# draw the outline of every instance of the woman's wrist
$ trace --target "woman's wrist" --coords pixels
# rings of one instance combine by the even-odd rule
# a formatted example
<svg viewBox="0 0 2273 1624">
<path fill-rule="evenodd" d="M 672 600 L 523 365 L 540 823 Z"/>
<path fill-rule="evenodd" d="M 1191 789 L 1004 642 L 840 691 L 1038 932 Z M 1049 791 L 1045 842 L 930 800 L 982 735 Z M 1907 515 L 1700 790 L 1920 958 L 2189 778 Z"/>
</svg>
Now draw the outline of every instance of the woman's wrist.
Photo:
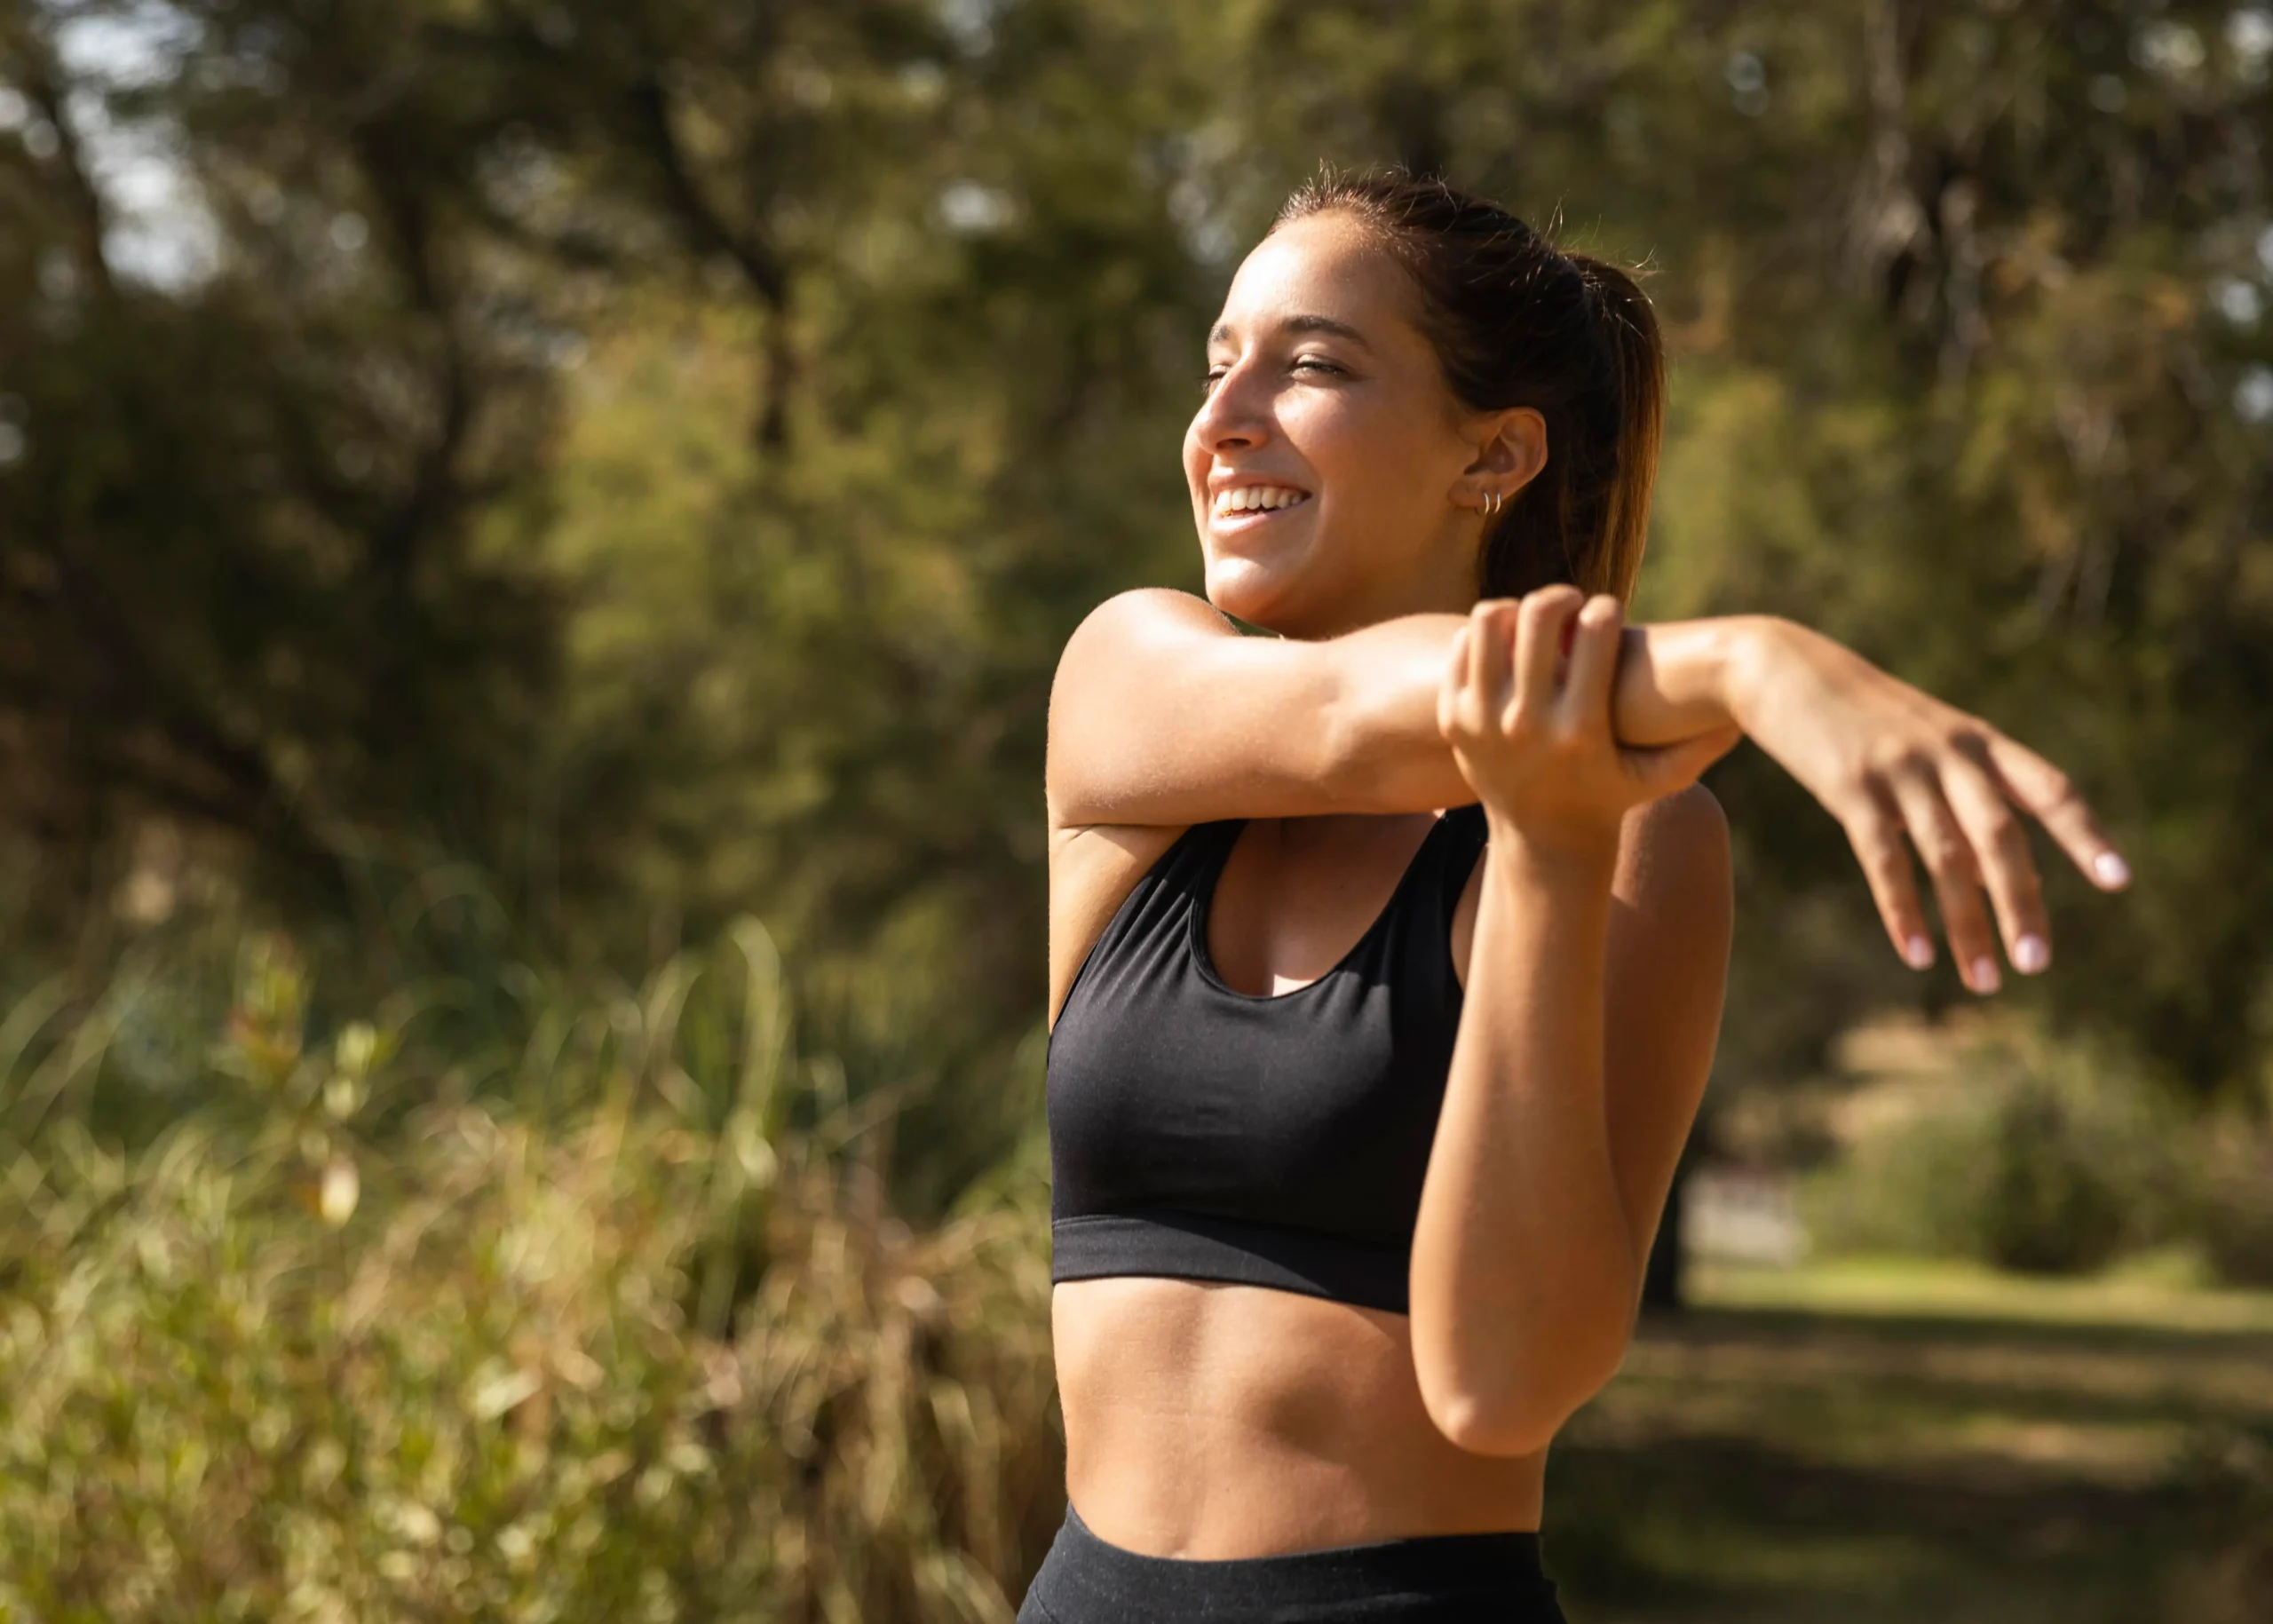
<svg viewBox="0 0 2273 1624">
<path fill-rule="evenodd" d="M 1627 629 L 1613 697 L 1613 723 L 1620 742 L 1642 748 L 1673 744 L 1735 724 L 1746 725 L 1746 713 L 1768 669 L 1779 663 L 1774 649 L 1786 623 L 1773 616 L 1747 614 L 1633 626 Z"/>
<path fill-rule="evenodd" d="M 1757 614 L 1725 617 L 1715 622 L 1718 646 L 1714 665 L 1714 688 L 1727 717 L 1751 734 L 1760 712 L 1762 699 L 1773 682 L 1779 654 L 1787 651 L 1794 624 L 1780 616 Z"/>
<path fill-rule="evenodd" d="M 1487 801 L 1485 805 L 1492 875 L 1513 881 L 1529 890 L 1584 897 L 1607 896 L 1615 873 L 1621 827 L 1614 822 L 1594 826 L 1545 828 L 1516 819 L 1496 809 Z"/>
</svg>

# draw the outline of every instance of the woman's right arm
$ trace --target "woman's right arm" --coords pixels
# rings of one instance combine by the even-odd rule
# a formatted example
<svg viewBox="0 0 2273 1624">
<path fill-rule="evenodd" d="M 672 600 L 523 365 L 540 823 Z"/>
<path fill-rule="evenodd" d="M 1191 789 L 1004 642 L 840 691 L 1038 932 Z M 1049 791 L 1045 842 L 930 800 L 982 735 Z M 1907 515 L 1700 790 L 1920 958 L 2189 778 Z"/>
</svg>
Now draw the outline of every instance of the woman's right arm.
<svg viewBox="0 0 2273 1624">
<path fill-rule="evenodd" d="M 2119 889 L 2128 874 L 2087 805 L 2057 769 L 1990 725 L 1898 680 L 1833 641 L 1775 616 L 1741 616 L 1627 628 L 1613 694 L 1613 725 L 1622 744 L 1664 745 L 1740 726 L 1819 799 L 1849 834 L 1895 948 L 1916 968 L 1931 963 L 1930 934 L 1904 841 L 1906 836 L 1928 867 L 1967 985 L 1984 993 L 1997 985 L 1992 907 L 2011 962 L 2027 972 L 2046 967 L 2050 942 L 2036 871 L 2015 806 L 2041 820 L 2072 860 L 2103 889 Z M 1416 812 L 1475 800 L 1436 724 L 1435 699 L 1462 614 L 1411 614 L 1318 642 L 1247 636 L 1201 598 L 1158 588 L 1123 593 L 1094 610 L 1070 639 L 1057 672 L 1050 708 L 1047 790 L 1052 828 L 1184 825 L 1225 818 Z"/>
<path fill-rule="evenodd" d="M 1475 799 L 1435 724 L 1435 700 L 1452 634 L 1465 620 L 1455 614 L 1406 616 L 1321 642 L 1247 636 L 1201 598 L 1156 588 L 1126 592 L 1100 606 L 1079 626 L 1062 654 L 1051 695 L 1047 782 L 1051 821 L 1057 828 L 1095 825 L 1185 825 L 1227 818 L 1420 811 Z"/>
<path fill-rule="evenodd" d="M 1436 699 L 1453 635 L 1468 620 L 1459 614 L 1409 614 L 1320 642 L 1247 636 L 1201 598 L 1164 589 L 1143 589 L 1111 598 L 1082 622 L 1063 653 L 1052 693 L 1047 790 L 1054 826 L 1178 826 L 1224 818 L 1415 812 L 1467 804 L 1475 798 L 1436 725 Z M 1622 653 L 1613 712 L 1622 743 L 1670 744 L 1735 725 L 1722 694 L 1750 622 L 1737 617 L 1629 629 Z"/>
</svg>

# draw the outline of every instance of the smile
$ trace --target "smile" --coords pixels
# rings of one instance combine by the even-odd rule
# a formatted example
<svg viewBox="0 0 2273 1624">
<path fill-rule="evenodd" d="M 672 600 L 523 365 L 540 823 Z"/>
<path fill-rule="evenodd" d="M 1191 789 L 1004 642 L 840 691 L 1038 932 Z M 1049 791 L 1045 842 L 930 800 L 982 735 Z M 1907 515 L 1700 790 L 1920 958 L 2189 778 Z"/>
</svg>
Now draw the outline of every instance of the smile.
<svg viewBox="0 0 2273 1624">
<path fill-rule="evenodd" d="M 1287 487 L 1271 485 L 1255 485 L 1228 487 L 1216 492 L 1210 510 L 1213 520 L 1259 519 L 1299 506 L 1310 500 L 1309 493 Z"/>
</svg>

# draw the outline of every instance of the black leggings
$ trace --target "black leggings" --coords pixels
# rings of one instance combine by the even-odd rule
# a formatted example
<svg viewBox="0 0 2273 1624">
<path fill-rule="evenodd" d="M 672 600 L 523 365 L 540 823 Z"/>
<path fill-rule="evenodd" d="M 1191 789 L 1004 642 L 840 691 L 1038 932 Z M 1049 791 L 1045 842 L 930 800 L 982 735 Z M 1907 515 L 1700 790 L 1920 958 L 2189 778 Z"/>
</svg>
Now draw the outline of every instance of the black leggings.
<svg viewBox="0 0 2273 1624">
<path fill-rule="evenodd" d="M 1541 1571 L 1538 1534 L 1515 1532 L 1434 1535 L 1255 1558 L 1196 1560 L 1144 1556 L 1105 1542 L 1085 1525 L 1069 1504 L 1065 1520 L 1018 1615 L 1018 1624 L 1564 1624 L 1553 1584 Z"/>
</svg>

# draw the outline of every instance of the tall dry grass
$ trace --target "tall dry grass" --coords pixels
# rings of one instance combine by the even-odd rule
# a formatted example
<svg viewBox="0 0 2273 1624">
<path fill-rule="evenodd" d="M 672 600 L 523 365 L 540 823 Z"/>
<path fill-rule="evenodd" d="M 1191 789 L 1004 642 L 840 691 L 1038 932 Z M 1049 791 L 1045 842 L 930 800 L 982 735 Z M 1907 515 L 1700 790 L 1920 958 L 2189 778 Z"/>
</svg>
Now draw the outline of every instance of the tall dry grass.
<svg viewBox="0 0 2273 1624">
<path fill-rule="evenodd" d="M 676 958 L 640 988 L 584 1004 L 543 997 L 510 1052 L 448 1058 L 420 1050 L 415 999 L 311 1038 L 307 973 L 282 943 L 247 951 L 226 1023 L 189 1067 L 196 1105 L 136 1149 L 107 1142 L 72 1093 L 94 1089 L 107 1044 L 134 1024 L 115 998 L 25 1011 L 1 1063 L 0 1257 L 0 1615 L 45 1620 L 1005 1620 L 1062 1508 L 1062 1447 L 1048 1355 L 1047 1241 L 1039 1172 L 1016 1163 L 923 1233 L 894 1218 L 883 1192 L 893 1100 L 851 1101 L 827 1060 L 796 1054 L 772 944 L 747 922 L 712 954 Z"/>
</svg>

